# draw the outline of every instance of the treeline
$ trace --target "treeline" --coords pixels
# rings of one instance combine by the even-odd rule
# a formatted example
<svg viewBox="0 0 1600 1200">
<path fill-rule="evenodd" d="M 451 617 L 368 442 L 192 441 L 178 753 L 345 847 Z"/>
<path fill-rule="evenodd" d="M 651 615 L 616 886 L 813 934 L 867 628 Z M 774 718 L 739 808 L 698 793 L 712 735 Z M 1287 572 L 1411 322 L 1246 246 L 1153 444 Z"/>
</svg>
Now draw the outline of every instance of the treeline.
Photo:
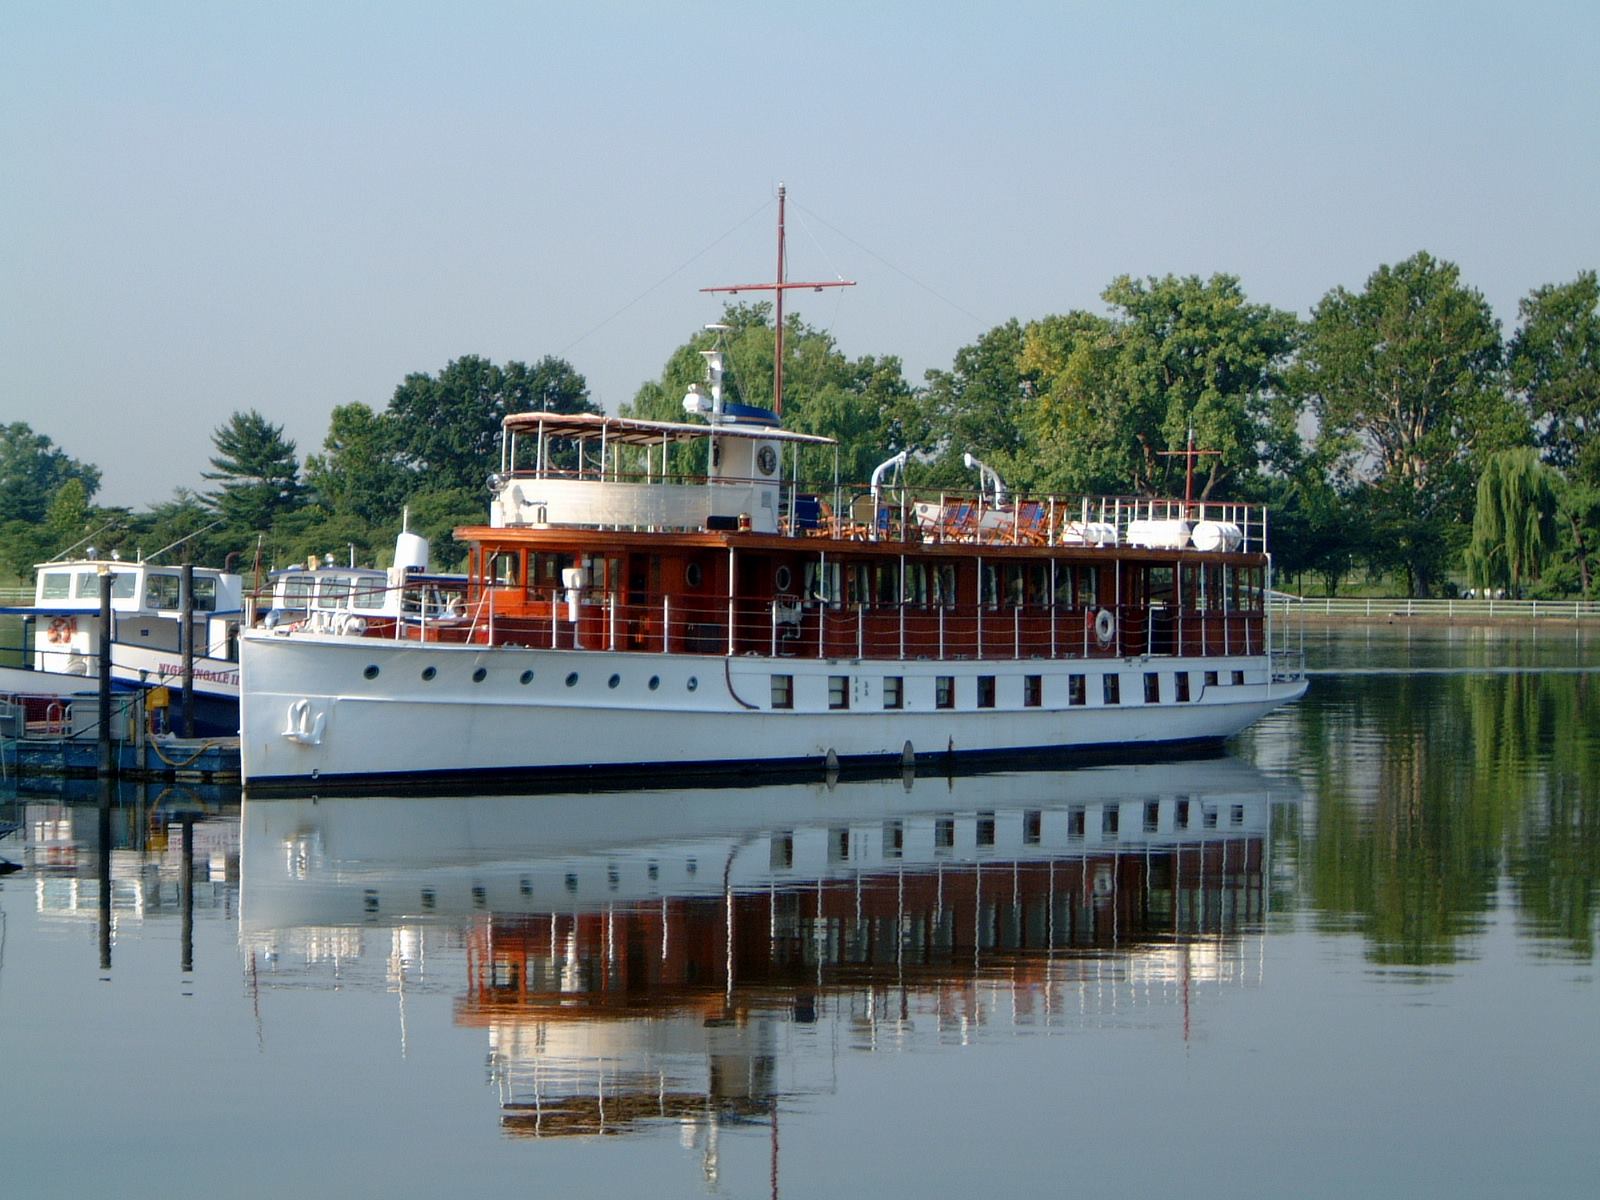
<svg viewBox="0 0 1600 1200">
<path fill-rule="evenodd" d="M 1589 595 L 1600 519 L 1600 289 L 1593 270 L 1527 295 L 1510 338 L 1454 265 L 1421 253 L 1373 272 L 1361 291 L 1331 290 L 1306 318 L 1248 300 L 1237 277 L 1116 278 L 1104 291 L 1105 312 L 1076 311 L 996 326 L 914 387 L 893 355 L 847 358 L 829 334 L 790 314 L 785 328 L 785 424 L 840 441 L 842 479 L 856 481 L 896 450 L 911 450 L 910 483 L 934 488 L 974 488 L 961 456 L 969 450 L 998 470 L 1015 493 L 1182 494 L 1186 438 L 1208 453 L 1196 461 L 1195 495 L 1269 504 L 1280 586 L 1334 591 L 1354 576 L 1389 579 L 1419 596 L 1468 585 L 1536 596 Z M 186 491 L 144 513 L 93 506 L 100 475 L 19 423 L 0 430 L 0 541 L 7 566 L 20 573 L 92 533 L 99 548 L 147 553 L 192 534 L 176 553 L 250 568 L 301 560 L 313 553 L 382 561 L 405 509 L 445 563 L 459 554 L 449 530 L 484 519 L 501 418 L 517 410 L 597 411 L 582 375 L 560 358 L 500 366 L 470 355 L 403 380 L 382 409 L 355 402 L 334 409 L 322 448 L 300 462 L 281 428 L 256 411 L 237 413 L 215 433 L 207 492 Z M 748 402 L 769 402 L 775 349 L 770 304 L 730 304 L 722 334 L 734 386 Z M 629 415 L 682 420 L 681 397 L 701 376 L 712 333 L 696 331 L 622 410 Z M 832 455 L 805 464 L 818 480 L 832 479 Z"/>
</svg>

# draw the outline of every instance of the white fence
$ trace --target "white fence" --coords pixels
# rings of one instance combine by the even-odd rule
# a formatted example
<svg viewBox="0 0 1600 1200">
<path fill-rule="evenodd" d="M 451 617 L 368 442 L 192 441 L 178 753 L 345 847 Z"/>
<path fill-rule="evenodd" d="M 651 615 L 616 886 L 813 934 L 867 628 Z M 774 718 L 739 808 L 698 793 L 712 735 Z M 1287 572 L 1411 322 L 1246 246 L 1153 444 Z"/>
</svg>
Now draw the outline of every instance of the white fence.
<svg viewBox="0 0 1600 1200">
<path fill-rule="evenodd" d="M 1269 599 L 1274 616 L 1297 615 L 1363 617 L 1382 619 L 1393 617 L 1424 617 L 1467 620 L 1482 619 L 1508 620 L 1559 619 L 1600 619 L 1600 601 L 1564 600 L 1459 599 L 1367 598 L 1311 598 L 1274 592 Z"/>
</svg>

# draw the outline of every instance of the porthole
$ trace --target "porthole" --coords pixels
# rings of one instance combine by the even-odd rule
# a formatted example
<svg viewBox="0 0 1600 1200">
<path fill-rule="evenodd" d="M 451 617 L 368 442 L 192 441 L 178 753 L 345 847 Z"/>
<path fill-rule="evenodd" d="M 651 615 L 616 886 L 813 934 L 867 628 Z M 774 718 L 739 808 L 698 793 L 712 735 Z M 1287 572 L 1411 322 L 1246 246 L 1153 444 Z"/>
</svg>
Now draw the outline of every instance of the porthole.
<svg viewBox="0 0 1600 1200">
<path fill-rule="evenodd" d="M 474 670 L 472 677 L 473 681 L 480 683 L 484 681 L 487 675 L 487 669 L 480 666 Z"/>
<path fill-rule="evenodd" d="M 792 576 L 790 568 L 786 565 L 779 565 L 774 571 L 774 581 L 776 592 L 785 593 L 789 591 L 792 583 Z"/>
<path fill-rule="evenodd" d="M 437 669 L 431 665 L 422 670 L 420 678 L 424 681 L 431 681 L 437 676 Z"/>
<path fill-rule="evenodd" d="M 608 688 L 615 689 L 620 685 L 621 679 L 619 674 L 613 674 L 609 677 L 608 684 Z"/>
<path fill-rule="evenodd" d="M 694 676 L 690 676 L 686 683 L 687 690 L 691 692 L 697 690 L 698 684 L 698 679 Z"/>
<path fill-rule="evenodd" d="M 363 673 L 364 677 L 369 680 L 377 678 L 380 672 L 380 668 L 374 664 L 366 667 Z"/>
<path fill-rule="evenodd" d="M 520 682 L 523 686 L 530 684 L 534 677 L 534 672 L 531 670 L 526 670 L 521 673 Z"/>
<path fill-rule="evenodd" d="M 660 684 L 660 676 L 651 676 L 648 682 L 648 686 L 649 690 L 654 691 L 658 689 Z"/>
<path fill-rule="evenodd" d="M 580 675 L 576 672 L 571 672 L 566 676 L 565 685 L 570 688 L 576 686 Z"/>
<path fill-rule="evenodd" d="M 698 562 L 688 562 L 684 570 L 684 576 L 687 586 L 691 588 L 700 588 L 703 578 L 702 568 Z"/>
</svg>

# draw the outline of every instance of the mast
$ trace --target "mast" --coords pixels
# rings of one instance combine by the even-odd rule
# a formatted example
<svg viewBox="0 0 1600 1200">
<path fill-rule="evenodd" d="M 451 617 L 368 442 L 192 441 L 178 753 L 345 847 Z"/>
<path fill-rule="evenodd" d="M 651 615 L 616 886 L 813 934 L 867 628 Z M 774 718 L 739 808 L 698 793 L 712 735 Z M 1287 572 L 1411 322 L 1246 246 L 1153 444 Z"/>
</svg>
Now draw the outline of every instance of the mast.
<svg viewBox="0 0 1600 1200">
<path fill-rule="evenodd" d="M 856 286 L 852 280 L 789 282 L 786 278 L 786 188 L 781 182 L 778 187 L 777 250 L 777 270 L 774 282 L 718 286 L 702 288 L 701 292 L 736 295 L 742 291 L 772 291 L 775 295 L 775 317 L 776 321 L 773 410 L 778 416 L 782 414 L 784 343 L 784 292 L 793 289 L 809 289 L 820 292 L 823 288 Z"/>
</svg>

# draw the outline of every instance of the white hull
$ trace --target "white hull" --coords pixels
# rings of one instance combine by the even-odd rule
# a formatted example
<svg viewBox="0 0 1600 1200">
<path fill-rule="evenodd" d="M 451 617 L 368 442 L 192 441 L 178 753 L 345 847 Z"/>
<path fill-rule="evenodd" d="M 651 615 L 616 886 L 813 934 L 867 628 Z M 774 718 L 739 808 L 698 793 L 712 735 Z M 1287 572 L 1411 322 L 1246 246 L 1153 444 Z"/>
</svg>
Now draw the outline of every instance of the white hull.
<svg viewBox="0 0 1600 1200">
<path fill-rule="evenodd" d="M 242 774 L 252 787 L 374 787 L 407 780 L 818 767 L 833 761 L 891 763 L 951 756 L 985 757 L 1219 742 L 1304 692 L 1305 681 L 1274 682 L 1266 656 L 1024 661 L 842 661 L 498 648 L 252 631 L 243 635 Z M 771 708 L 773 674 L 792 678 L 793 709 Z M 881 693 L 886 675 L 903 679 L 903 708 L 885 710 Z M 845 678 L 849 708 L 830 708 L 829 679 Z M 937 679 L 954 679 L 955 707 L 936 708 Z M 977 678 L 994 677 L 993 707 L 976 708 Z M 1086 703 L 1069 704 L 1070 675 L 1085 675 Z M 1121 703 L 1106 703 L 1102 676 L 1118 675 Z M 1175 672 L 1190 674 L 1190 701 L 1175 701 Z M 1023 703 L 1028 675 L 1042 681 L 1038 706 Z M 1160 701 L 1145 702 L 1146 674 L 1159 675 Z M 1205 672 L 1216 672 L 1223 684 L 1205 686 Z"/>
</svg>

